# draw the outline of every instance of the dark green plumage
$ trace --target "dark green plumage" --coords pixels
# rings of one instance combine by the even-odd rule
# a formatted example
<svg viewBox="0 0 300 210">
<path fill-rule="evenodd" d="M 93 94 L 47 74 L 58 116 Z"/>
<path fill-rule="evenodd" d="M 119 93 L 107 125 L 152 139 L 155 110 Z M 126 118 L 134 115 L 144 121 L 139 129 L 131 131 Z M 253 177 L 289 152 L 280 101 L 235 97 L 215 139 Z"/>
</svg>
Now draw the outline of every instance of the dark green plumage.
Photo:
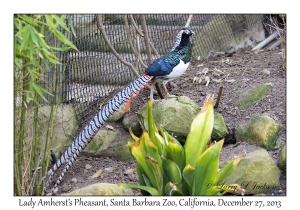
<svg viewBox="0 0 300 210">
<path fill-rule="evenodd" d="M 161 58 L 166 62 L 168 62 L 174 67 L 179 64 L 180 60 L 184 61 L 184 63 L 190 62 L 192 53 L 192 45 L 189 41 L 188 44 L 185 46 L 179 46 L 173 51 L 172 51 Z"/>
</svg>

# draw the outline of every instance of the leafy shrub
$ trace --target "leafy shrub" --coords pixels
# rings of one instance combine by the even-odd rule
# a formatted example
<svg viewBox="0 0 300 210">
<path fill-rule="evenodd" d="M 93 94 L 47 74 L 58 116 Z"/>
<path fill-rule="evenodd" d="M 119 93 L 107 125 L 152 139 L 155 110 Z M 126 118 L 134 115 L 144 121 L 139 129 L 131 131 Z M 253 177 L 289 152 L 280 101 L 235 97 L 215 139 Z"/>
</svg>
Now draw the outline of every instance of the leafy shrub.
<svg viewBox="0 0 300 210">
<path fill-rule="evenodd" d="M 208 146 L 213 127 L 214 120 L 213 103 L 213 98 L 211 97 L 205 101 L 201 110 L 192 122 L 189 134 L 184 147 L 176 139 L 161 128 L 158 129 L 154 123 L 152 112 L 152 102 L 150 99 L 147 106 L 148 118 L 148 133 L 144 128 L 142 136 L 138 138 L 130 131 L 131 135 L 135 141 L 135 143 L 127 142 L 131 153 L 136 160 L 137 164 L 136 171 L 138 175 L 140 185 L 126 184 L 119 184 L 119 188 L 131 188 L 140 189 L 143 195 L 188 195 L 192 196 L 207 195 L 221 195 L 229 191 L 235 191 L 243 194 L 245 190 L 236 184 L 229 185 L 225 185 L 224 182 L 229 175 L 234 171 L 239 163 L 243 158 L 243 156 L 231 161 L 219 171 L 219 161 L 220 153 L 224 140 L 219 141 L 211 146 Z"/>
</svg>

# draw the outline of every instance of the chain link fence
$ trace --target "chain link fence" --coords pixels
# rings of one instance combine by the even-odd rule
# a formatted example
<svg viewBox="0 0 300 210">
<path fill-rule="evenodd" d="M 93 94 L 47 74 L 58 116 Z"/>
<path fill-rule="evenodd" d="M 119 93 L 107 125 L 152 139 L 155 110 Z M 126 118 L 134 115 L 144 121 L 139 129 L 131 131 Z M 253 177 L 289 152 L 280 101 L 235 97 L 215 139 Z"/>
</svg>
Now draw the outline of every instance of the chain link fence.
<svg viewBox="0 0 300 210">
<path fill-rule="evenodd" d="M 117 14 L 101 15 L 87 14 L 89 15 L 72 15 L 72 23 L 68 23 L 70 27 L 74 28 L 76 36 L 70 32 L 67 34 L 69 38 L 77 47 L 79 51 L 69 51 L 62 55 L 63 64 L 61 68 L 54 79 L 52 73 L 47 74 L 45 80 L 50 82 L 57 78 L 63 103 L 72 103 L 75 108 L 77 118 L 80 122 L 97 109 L 96 104 L 110 96 L 114 90 L 118 90 L 142 74 L 146 68 L 153 60 L 170 51 L 173 45 L 175 36 L 180 29 L 184 27 L 189 16 L 188 14 L 182 14 L 178 15 L 174 14 L 120 15 Z M 199 60 L 210 56 L 216 52 L 232 52 L 239 48 L 253 44 L 253 41 L 261 41 L 263 30 L 262 22 L 265 16 L 259 14 L 253 15 L 233 15 L 197 14 L 193 16 L 189 26 L 195 33 L 191 40 L 193 44 L 193 59 Z"/>
</svg>

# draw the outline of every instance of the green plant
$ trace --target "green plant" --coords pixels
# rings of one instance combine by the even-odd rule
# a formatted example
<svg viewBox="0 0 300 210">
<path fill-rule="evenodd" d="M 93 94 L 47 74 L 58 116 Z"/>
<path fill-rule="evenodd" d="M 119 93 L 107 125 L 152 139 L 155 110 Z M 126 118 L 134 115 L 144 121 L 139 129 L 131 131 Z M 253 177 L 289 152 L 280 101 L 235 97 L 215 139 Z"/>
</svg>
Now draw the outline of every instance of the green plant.
<svg viewBox="0 0 300 210">
<path fill-rule="evenodd" d="M 231 161 L 219 171 L 219 161 L 220 153 L 224 140 L 222 140 L 210 146 L 207 146 L 213 127 L 213 99 L 211 96 L 204 104 L 201 110 L 193 121 L 184 147 L 173 137 L 161 128 L 158 130 L 153 120 L 152 111 L 152 101 L 150 100 L 147 105 L 148 119 L 148 132 L 144 129 L 140 139 L 130 132 L 135 142 L 133 143 L 127 142 L 131 153 L 136 160 L 137 164 L 136 171 L 139 177 L 140 185 L 126 184 L 119 184 L 119 188 L 133 188 L 140 189 L 143 195 L 191 195 L 195 196 L 202 195 L 221 195 L 229 191 L 234 191 L 244 193 L 244 189 L 240 188 L 240 186 L 235 184 L 225 186 L 224 182 L 229 175 L 234 171 L 239 163 L 243 158 L 243 156 Z"/>
<path fill-rule="evenodd" d="M 14 17 L 14 111 L 14 195 L 41 195 L 43 187 L 41 179 L 47 170 L 49 159 L 49 146 L 51 142 L 55 117 L 55 112 L 57 100 L 56 96 L 59 72 L 61 71 L 60 59 L 57 52 L 76 48 L 70 41 L 61 31 L 63 29 L 69 31 L 65 23 L 65 19 L 71 16 L 61 15 L 36 15 L 16 14 Z M 39 108 L 42 101 L 48 102 L 45 95 L 49 96 L 51 105 L 50 117 L 48 121 L 48 125 L 47 133 L 42 133 L 39 124 Z M 53 73 L 53 82 L 45 85 L 47 89 L 40 85 L 44 78 L 44 74 L 51 70 Z M 42 136 L 45 136 L 45 147 L 41 149 Z M 32 124 L 26 122 L 30 115 L 32 116 Z M 32 138 L 29 138 L 29 133 Z"/>
</svg>

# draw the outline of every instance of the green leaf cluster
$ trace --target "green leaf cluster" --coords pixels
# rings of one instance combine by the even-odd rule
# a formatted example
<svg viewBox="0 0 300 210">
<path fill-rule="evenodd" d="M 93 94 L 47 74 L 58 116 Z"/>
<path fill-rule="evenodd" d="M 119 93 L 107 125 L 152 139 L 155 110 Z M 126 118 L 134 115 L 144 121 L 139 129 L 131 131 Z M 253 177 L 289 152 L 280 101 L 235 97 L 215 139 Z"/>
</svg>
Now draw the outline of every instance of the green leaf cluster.
<svg viewBox="0 0 300 210">
<path fill-rule="evenodd" d="M 25 102 L 35 101 L 36 105 L 40 103 L 36 100 L 36 95 L 47 101 L 44 95 L 45 94 L 53 95 L 41 86 L 40 82 L 45 71 L 49 70 L 51 66 L 60 64 L 59 58 L 57 56 L 57 51 L 65 51 L 71 49 L 77 50 L 76 46 L 61 32 L 62 30 L 69 31 L 69 30 L 65 22 L 67 15 L 38 15 L 16 14 L 14 17 L 14 70 L 15 84 L 23 83 L 22 88 L 18 87 L 16 91 L 18 96 L 25 95 Z"/>
<path fill-rule="evenodd" d="M 51 102 L 51 107 L 49 119 L 45 125 L 47 126 L 46 133 L 43 132 L 39 124 L 40 114 L 39 109 L 41 100 L 47 101 L 46 96 L 50 95 L 50 99 L 57 102 L 57 98 L 58 78 L 62 69 L 60 63 L 59 52 L 71 49 L 77 50 L 75 46 L 67 37 L 64 32 L 69 31 L 65 21 L 68 16 L 70 20 L 70 15 L 41 14 L 43 15 L 33 14 L 16 14 L 14 17 L 14 105 L 14 195 L 41 195 L 43 191 L 43 185 L 42 178 L 47 171 L 50 153 L 49 148 L 52 143 L 57 105 Z M 43 80 L 45 73 L 51 71 L 51 76 L 53 80 L 48 84 Z M 30 125 L 27 120 L 27 116 L 33 116 L 33 121 Z M 32 138 L 27 137 L 29 132 Z M 47 84 L 42 86 L 41 82 Z M 41 138 L 45 135 L 45 139 Z M 40 147 L 44 144 L 44 148 Z M 41 141 L 44 141 L 42 145 Z"/>
<path fill-rule="evenodd" d="M 144 128 L 142 136 L 138 138 L 130 131 L 131 135 L 135 141 L 134 143 L 128 142 L 129 150 L 137 162 L 136 171 L 138 175 L 140 185 L 126 184 L 119 184 L 119 188 L 131 188 L 140 189 L 143 195 L 152 195 L 156 196 L 165 195 L 186 195 L 191 196 L 210 195 L 222 195 L 227 192 L 232 191 L 239 192 L 242 194 L 246 191 L 236 184 L 229 185 L 225 185 L 224 182 L 229 175 L 234 171 L 239 163 L 243 158 L 243 156 L 231 161 L 219 171 L 219 161 L 221 149 L 224 142 L 223 140 L 209 146 L 208 144 L 211 136 L 214 121 L 213 98 L 209 97 L 205 102 L 201 110 L 195 118 L 192 123 L 188 137 L 184 146 L 179 143 L 179 141 L 161 128 L 158 129 L 154 123 L 152 112 L 152 102 L 150 98 L 147 106 L 148 118 L 148 133 Z"/>
</svg>

